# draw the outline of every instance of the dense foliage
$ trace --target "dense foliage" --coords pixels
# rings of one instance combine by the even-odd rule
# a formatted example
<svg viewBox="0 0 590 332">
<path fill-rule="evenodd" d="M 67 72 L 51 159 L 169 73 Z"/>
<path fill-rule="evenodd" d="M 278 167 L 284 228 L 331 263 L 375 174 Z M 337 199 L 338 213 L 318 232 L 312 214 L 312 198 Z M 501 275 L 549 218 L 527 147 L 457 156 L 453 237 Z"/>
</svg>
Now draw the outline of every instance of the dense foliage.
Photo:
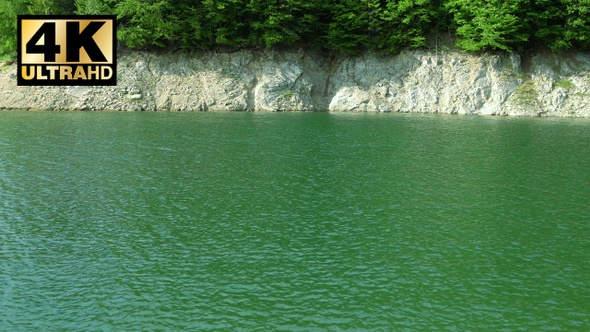
<svg viewBox="0 0 590 332">
<path fill-rule="evenodd" d="M 16 14 L 116 14 L 119 22 L 118 39 L 130 48 L 161 47 L 189 49 L 225 46 L 234 48 L 304 45 L 353 54 L 367 50 L 379 53 L 395 53 L 405 48 L 429 47 L 428 41 L 442 34 L 455 36 L 455 45 L 466 51 L 496 50 L 517 51 L 532 47 L 548 47 L 555 51 L 571 49 L 590 50 L 590 0 L 285 0 L 26 0 L 0 0 L 0 53 L 14 52 L 16 39 Z"/>
</svg>

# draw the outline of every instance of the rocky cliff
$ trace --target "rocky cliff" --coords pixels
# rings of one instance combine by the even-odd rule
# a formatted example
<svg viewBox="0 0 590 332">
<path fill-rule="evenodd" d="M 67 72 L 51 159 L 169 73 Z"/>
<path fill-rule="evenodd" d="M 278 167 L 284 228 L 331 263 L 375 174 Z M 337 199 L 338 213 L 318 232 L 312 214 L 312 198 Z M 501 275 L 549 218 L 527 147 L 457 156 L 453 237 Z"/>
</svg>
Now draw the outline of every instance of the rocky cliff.
<svg viewBox="0 0 590 332">
<path fill-rule="evenodd" d="M 118 83 L 116 87 L 16 87 L 16 64 L 0 64 L 0 109 L 100 110 L 149 111 L 318 111 L 347 112 L 408 112 L 497 115 L 590 117 L 590 53 L 574 53 L 565 55 L 539 54 L 524 58 L 517 55 L 488 54 L 474 55 L 457 52 L 407 51 L 393 56 L 324 56 L 314 52 L 302 51 L 244 51 L 229 53 L 192 53 L 159 54 L 139 52 L 125 52 L 118 56 Z"/>
</svg>

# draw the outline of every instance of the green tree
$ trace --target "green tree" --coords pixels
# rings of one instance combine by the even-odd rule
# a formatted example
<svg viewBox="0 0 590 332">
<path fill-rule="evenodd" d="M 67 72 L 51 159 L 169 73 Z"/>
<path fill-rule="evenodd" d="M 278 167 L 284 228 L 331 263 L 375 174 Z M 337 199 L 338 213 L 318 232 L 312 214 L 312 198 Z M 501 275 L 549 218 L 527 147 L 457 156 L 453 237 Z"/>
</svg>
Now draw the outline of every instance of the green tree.
<svg viewBox="0 0 590 332">
<path fill-rule="evenodd" d="M 204 38 L 203 31 L 203 16 L 202 5 L 200 1 L 190 0 L 175 0 L 173 3 L 173 10 L 170 17 L 167 19 L 172 19 L 175 23 L 175 28 L 173 42 L 176 46 L 186 49 L 197 47 L 202 47 Z"/>
<path fill-rule="evenodd" d="M 132 48 L 150 47 L 195 48 L 223 46 L 238 47 L 253 47 L 304 44 L 352 54 L 367 51 L 382 53 L 396 53 L 405 48 L 427 47 L 428 38 L 442 30 L 455 31 L 458 38 L 457 45 L 465 51 L 498 50 L 510 51 L 521 50 L 529 46 L 546 46 L 555 51 L 564 50 L 572 47 L 584 50 L 590 49 L 590 0 L 342 0 L 83 0 L 0 0 L 0 53 L 14 52 L 16 48 L 16 16 L 21 14 L 115 14 L 118 18 L 118 36 L 120 41 Z"/>
<path fill-rule="evenodd" d="M 118 19 L 118 39 L 130 48 L 169 47 L 191 48 L 202 44 L 202 13 L 200 1 L 188 0 L 150 0 L 146 1 L 132 0 L 76 0 L 76 14 L 116 14 Z"/>
<path fill-rule="evenodd" d="M 407 47 L 414 48 L 427 46 L 427 35 L 434 26 L 441 7 L 437 1 L 421 0 L 363 0 L 359 1 L 347 0 L 341 0 L 333 7 L 332 14 L 333 19 L 328 30 L 329 46 L 346 53 L 356 53 L 362 50 L 368 50 L 387 53 L 396 53 Z"/>
<path fill-rule="evenodd" d="M 130 47 L 143 47 L 152 46 L 165 47 L 168 42 L 174 39 L 177 26 L 172 18 L 174 17 L 173 10 L 174 8 L 170 2 L 166 0 L 152 0 L 148 1 L 126 0 L 122 0 L 115 5 L 115 12 L 119 21 L 118 32 L 118 37 Z"/>
<path fill-rule="evenodd" d="M 565 5 L 565 14 L 566 12 L 565 25 L 563 35 L 563 41 L 560 42 L 564 47 L 573 46 L 582 50 L 590 50 L 590 0 L 561 0 Z"/>
<path fill-rule="evenodd" d="M 267 48 L 278 44 L 289 45 L 302 40 L 311 41 L 318 36 L 318 31 L 324 11 L 321 0 L 310 0 L 306 1 L 296 0 L 253 0 L 248 3 L 247 7 L 250 30 L 250 43 L 258 45 L 265 45 Z"/>
<path fill-rule="evenodd" d="M 75 9 L 75 0 L 27 0 L 22 2 L 26 8 L 26 13 L 29 14 L 72 14 Z"/>
<path fill-rule="evenodd" d="M 249 32 L 247 22 L 248 20 L 246 7 L 247 3 L 241 0 L 203 0 L 199 8 L 202 12 L 203 21 L 202 28 L 203 46 L 210 46 L 221 45 L 235 47 L 241 47 L 247 45 Z"/>
<path fill-rule="evenodd" d="M 391 53 L 396 53 L 405 47 L 414 48 L 423 47 L 427 46 L 427 35 L 434 26 L 433 22 L 436 18 L 438 14 L 438 6 L 437 2 L 428 0 L 387 0 L 385 8 L 379 11 L 379 19 L 385 23 L 379 31 L 382 35 L 377 46 L 379 50 Z"/>
<path fill-rule="evenodd" d="M 537 0 L 522 3 L 522 11 L 519 15 L 520 19 L 524 22 L 528 30 L 530 37 L 528 45 L 533 46 L 546 46 L 555 51 L 570 47 L 565 42 L 564 36 L 565 14 L 565 6 L 561 0 Z"/>
<path fill-rule="evenodd" d="M 331 21 L 328 26 L 327 37 L 328 47 L 348 54 L 355 54 L 367 48 L 371 39 L 370 30 L 370 7 L 364 0 L 360 1 L 356 0 L 339 0 L 332 5 L 331 14 Z"/>
<path fill-rule="evenodd" d="M 0 55 L 16 52 L 17 32 L 17 21 L 16 19 L 18 14 L 22 14 L 26 12 L 26 7 L 21 1 L 0 0 L 0 17 L 4 18 L 0 22 Z"/>
<path fill-rule="evenodd" d="M 114 14 L 114 7 L 116 2 L 112 0 L 76 0 L 76 6 L 75 13 L 81 15 L 109 15 Z"/>
<path fill-rule="evenodd" d="M 75 4 L 73 0 L 28 0 L 24 1 L 20 0 L 0 0 L 0 29 L 0 54 L 14 53 L 16 51 L 17 33 L 17 15 L 30 14 L 72 14 L 75 8 Z"/>
<path fill-rule="evenodd" d="M 465 51 L 478 51 L 487 49 L 511 51 L 523 45 L 530 37 L 526 22 L 518 16 L 524 12 L 522 6 L 527 0 L 511 0 L 507 1 L 495 0 L 490 1 L 486 0 L 451 0 L 446 3 L 446 7 L 452 16 L 452 22 L 457 34 L 461 37 L 456 44 Z"/>
<path fill-rule="evenodd" d="M 74 0 L 53 0 L 52 11 L 55 14 L 72 14 L 75 12 L 76 8 L 76 1 Z"/>
</svg>

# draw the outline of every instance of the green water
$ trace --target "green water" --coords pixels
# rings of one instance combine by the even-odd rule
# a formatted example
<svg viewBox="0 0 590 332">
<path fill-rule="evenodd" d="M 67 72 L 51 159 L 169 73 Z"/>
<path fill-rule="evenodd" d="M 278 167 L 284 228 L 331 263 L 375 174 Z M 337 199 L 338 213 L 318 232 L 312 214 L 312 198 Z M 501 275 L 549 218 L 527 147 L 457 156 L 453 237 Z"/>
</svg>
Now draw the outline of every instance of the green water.
<svg viewBox="0 0 590 332">
<path fill-rule="evenodd" d="M 149 331 L 160 330 L 325 331 L 357 330 L 398 331 L 590 331 L 590 120 L 448 116 L 299 113 L 104 113 L 0 112 L 0 331 Z"/>
</svg>

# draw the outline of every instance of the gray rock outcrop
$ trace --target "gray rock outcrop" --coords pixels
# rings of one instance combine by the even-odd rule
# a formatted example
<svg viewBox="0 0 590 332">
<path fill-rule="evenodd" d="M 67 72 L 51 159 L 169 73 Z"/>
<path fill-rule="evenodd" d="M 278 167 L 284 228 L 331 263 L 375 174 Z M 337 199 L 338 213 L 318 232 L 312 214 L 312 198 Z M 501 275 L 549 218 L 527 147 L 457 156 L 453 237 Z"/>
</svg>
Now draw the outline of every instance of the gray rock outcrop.
<svg viewBox="0 0 590 332">
<path fill-rule="evenodd" d="M 492 54 L 474 55 L 458 52 L 406 51 L 392 56 L 325 56 L 309 51 L 254 51 L 244 50 L 231 53 L 192 53 L 158 54 L 142 52 L 123 52 L 118 59 L 118 85 L 113 87 L 16 87 L 16 64 L 0 64 L 0 109 L 97 110 L 128 111 L 320 111 L 343 112 L 404 112 L 493 115 L 590 117 L 590 53 L 574 53 L 565 55 L 537 54 L 525 59 L 516 54 Z"/>
</svg>

